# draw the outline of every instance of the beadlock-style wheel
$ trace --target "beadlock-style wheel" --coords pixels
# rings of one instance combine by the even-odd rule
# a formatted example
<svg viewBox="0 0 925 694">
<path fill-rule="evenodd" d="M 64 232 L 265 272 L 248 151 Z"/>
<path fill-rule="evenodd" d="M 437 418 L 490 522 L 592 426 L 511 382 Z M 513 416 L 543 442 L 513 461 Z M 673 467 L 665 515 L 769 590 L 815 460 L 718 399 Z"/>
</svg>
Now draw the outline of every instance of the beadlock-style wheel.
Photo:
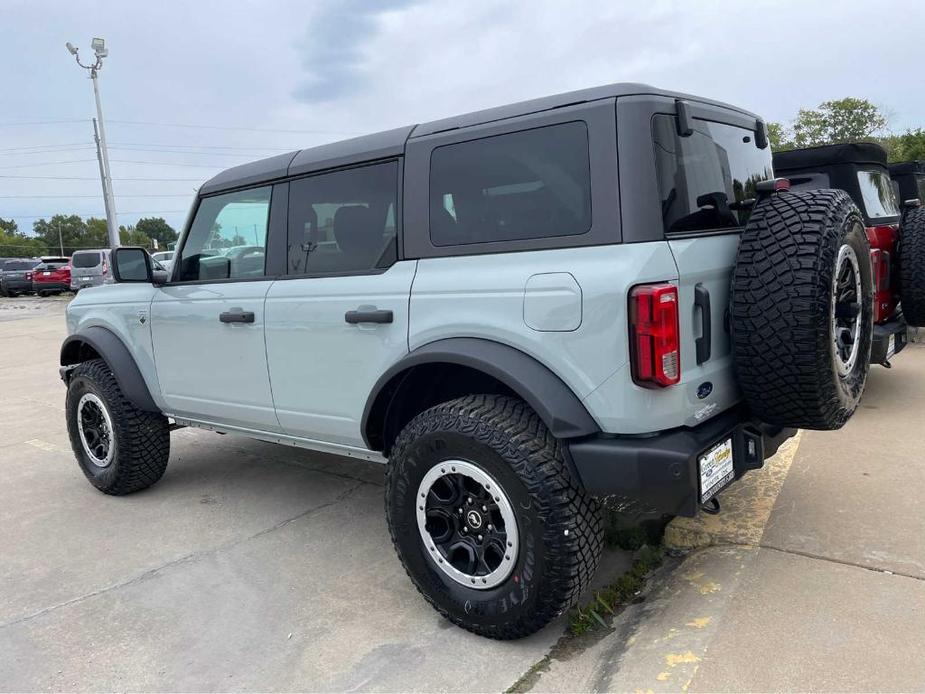
<svg viewBox="0 0 925 694">
<path fill-rule="evenodd" d="M 861 305 L 862 289 L 860 269 L 857 256 L 852 246 L 844 245 L 840 248 L 837 257 L 832 289 L 832 338 L 838 371 L 843 376 L 851 372 L 858 357 L 861 340 L 860 334 L 861 324 Z"/>
<path fill-rule="evenodd" d="M 516 520 L 509 499 L 497 481 L 474 464 L 459 460 L 448 460 L 435 465 L 425 474 L 418 488 L 417 524 L 422 539 L 438 569 L 460 584 L 479 589 L 490 589 L 503 582 L 510 574 L 515 564 L 519 547 Z"/>
<path fill-rule="evenodd" d="M 77 407 L 77 422 L 79 435 L 84 451 L 92 463 L 101 468 L 108 467 L 112 462 L 115 449 L 113 437 L 113 426 L 108 410 L 102 401 L 96 394 L 89 392 L 80 397 Z"/>
</svg>

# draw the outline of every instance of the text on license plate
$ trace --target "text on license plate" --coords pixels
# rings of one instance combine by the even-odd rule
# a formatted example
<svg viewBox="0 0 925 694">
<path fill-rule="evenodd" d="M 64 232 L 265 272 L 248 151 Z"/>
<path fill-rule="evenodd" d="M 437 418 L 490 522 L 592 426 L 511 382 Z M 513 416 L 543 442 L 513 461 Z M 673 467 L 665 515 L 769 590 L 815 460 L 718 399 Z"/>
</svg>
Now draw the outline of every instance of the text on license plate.
<svg viewBox="0 0 925 694">
<path fill-rule="evenodd" d="M 734 478 L 734 471 L 732 445 L 732 439 L 729 438 L 714 446 L 698 458 L 698 464 L 700 476 L 700 502 L 704 503 L 710 499 Z"/>
</svg>

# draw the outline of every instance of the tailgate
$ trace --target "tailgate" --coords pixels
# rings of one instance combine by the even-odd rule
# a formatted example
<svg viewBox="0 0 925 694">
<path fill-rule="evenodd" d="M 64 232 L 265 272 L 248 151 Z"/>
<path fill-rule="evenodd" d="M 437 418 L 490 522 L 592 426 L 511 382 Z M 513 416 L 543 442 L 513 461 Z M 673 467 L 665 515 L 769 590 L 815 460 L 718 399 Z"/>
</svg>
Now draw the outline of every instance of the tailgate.
<svg viewBox="0 0 925 694">
<path fill-rule="evenodd" d="M 669 240 L 669 246 L 677 264 L 679 279 L 679 323 L 681 339 L 681 381 L 675 388 L 683 389 L 692 415 L 685 423 L 689 425 L 700 423 L 736 404 L 740 398 L 734 377 L 728 321 L 729 292 L 739 238 L 738 233 Z"/>
</svg>

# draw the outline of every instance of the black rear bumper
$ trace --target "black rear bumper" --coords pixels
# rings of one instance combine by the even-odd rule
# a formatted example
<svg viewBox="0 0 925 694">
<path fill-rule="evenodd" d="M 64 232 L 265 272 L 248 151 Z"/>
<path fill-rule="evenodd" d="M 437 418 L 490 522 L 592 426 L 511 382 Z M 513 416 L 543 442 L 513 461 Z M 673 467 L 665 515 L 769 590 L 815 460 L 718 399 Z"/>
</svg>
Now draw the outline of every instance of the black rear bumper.
<svg viewBox="0 0 925 694">
<path fill-rule="evenodd" d="M 569 442 L 568 451 L 586 490 L 594 496 L 620 495 L 636 499 L 657 512 L 671 515 L 694 516 L 700 504 L 698 456 L 726 438 L 732 438 L 735 480 L 748 470 L 761 468 L 766 457 L 773 455 L 784 441 L 796 433 L 796 429 L 775 427 L 750 419 L 744 410 L 736 408 L 723 413 L 696 427 L 675 429 L 648 436 L 613 436 L 601 435 Z"/>
<path fill-rule="evenodd" d="M 899 316 L 886 323 L 874 325 L 870 360 L 872 364 L 882 364 L 900 352 L 905 347 L 908 340 L 908 333 L 907 324 L 903 316 Z M 893 350 L 891 355 L 889 342 L 891 337 L 893 338 Z"/>
</svg>

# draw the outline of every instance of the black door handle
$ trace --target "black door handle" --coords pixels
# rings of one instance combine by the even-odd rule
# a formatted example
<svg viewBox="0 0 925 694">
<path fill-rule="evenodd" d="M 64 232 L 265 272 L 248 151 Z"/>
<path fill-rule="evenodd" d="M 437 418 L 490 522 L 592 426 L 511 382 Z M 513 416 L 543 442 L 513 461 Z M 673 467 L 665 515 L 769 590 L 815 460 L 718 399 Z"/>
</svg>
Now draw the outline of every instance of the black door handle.
<svg viewBox="0 0 925 694">
<path fill-rule="evenodd" d="M 711 354 L 712 334 L 712 324 L 710 293 L 702 284 L 698 283 L 695 287 L 695 306 L 699 308 L 701 313 L 702 335 L 695 340 L 697 365 L 699 365 L 710 359 Z"/>
<path fill-rule="evenodd" d="M 379 310 L 373 309 L 371 310 L 355 310 L 347 311 L 345 315 L 345 321 L 350 324 L 367 323 L 393 323 L 393 312 L 390 310 Z"/>
<path fill-rule="evenodd" d="M 255 314 L 251 311 L 233 310 L 220 313 L 219 320 L 223 323 L 254 323 L 255 319 Z"/>
</svg>

